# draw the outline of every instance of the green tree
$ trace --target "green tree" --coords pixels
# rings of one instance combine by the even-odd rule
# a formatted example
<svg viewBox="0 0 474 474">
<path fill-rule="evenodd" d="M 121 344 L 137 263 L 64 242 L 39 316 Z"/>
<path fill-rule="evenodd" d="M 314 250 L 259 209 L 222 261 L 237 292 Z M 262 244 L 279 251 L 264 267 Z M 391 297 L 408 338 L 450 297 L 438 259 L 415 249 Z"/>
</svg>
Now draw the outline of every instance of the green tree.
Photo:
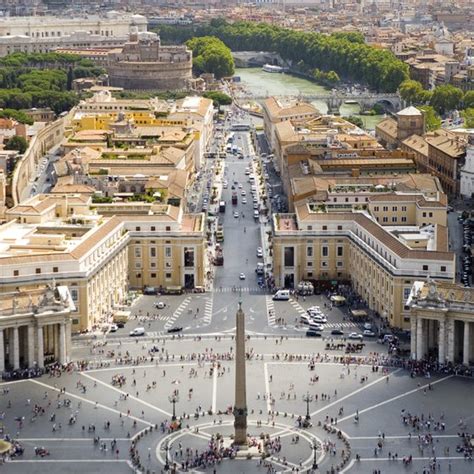
<svg viewBox="0 0 474 474">
<path fill-rule="evenodd" d="M 226 94 L 222 92 L 218 91 L 207 91 L 203 93 L 203 97 L 209 98 L 209 99 L 213 100 L 213 102 L 214 106 L 218 107 L 222 105 L 230 105 L 232 102 L 232 98 Z"/>
<path fill-rule="evenodd" d="M 346 116 L 346 120 L 351 123 L 355 125 L 360 128 L 363 128 L 364 126 L 363 120 L 360 117 L 352 115 L 347 117 Z"/>
<path fill-rule="evenodd" d="M 230 49 L 218 38 L 210 36 L 206 36 L 198 38 L 193 38 L 186 43 L 189 48 L 193 51 L 193 64 L 196 74 L 200 74 L 204 72 L 213 73 L 217 79 L 227 76 L 233 75 L 235 69 L 234 62 Z"/>
<path fill-rule="evenodd" d="M 0 118 L 11 118 L 21 123 L 31 125 L 33 124 L 33 119 L 26 114 L 25 112 L 17 110 L 11 109 L 2 109 L 4 110 L 0 110 Z"/>
<path fill-rule="evenodd" d="M 464 108 L 466 109 L 470 108 L 474 108 L 474 91 L 467 91 L 464 96 L 463 101 Z"/>
<path fill-rule="evenodd" d="M 437 112 L 442 115 L 450 111 L 460 108 L 460 105 L 463 98 L 463 94 L 462 90 L 451 85 L 447 84 L 436 87 L 431 98 L 430 105 L 434 107 Z"/>
<path fill-rule="evenodd" d="M 425 91 L 421 83 L 417 81 L 413 80 L 405 80 L 400 84 L 399 88 L 399 92 L 402 99 L 411 105 L 417 105 L 423 103 L 425 96 Z"/>
<path fill-rule="evenodd" d="M 438 129 L 441 127 L 441 117 L 438 115 L 433 107 L 428 105 L 424 105 L 419 107 L 422 112 L 424 116 L 425 122 L 425 127 L 426 131 L 430 131 Z"/>
<path fill-rule="evenodd" d="M 24 137 L 20 136 L 14 136 L 7 140 L 7 141 L 4 147 L 7 150 L 15 150 L 19 151 L 20 154 L 22 154 L 26 151 L 28 147 L 28 143 L 26 139 Z"/>
<path fill-rule="evenodd" d="M 462 112 L 462 116 L 464 119 L 464 127 L 467 128 L 474 128 L 474 108 L 467 108 Z"/>
</svg>

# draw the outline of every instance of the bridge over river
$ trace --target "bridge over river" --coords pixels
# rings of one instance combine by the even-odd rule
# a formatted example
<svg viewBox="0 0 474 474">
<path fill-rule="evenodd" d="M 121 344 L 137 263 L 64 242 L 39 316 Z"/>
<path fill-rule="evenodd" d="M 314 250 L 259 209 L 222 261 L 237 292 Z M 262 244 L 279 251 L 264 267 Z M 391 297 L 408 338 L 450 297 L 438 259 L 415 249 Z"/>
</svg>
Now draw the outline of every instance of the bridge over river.
<svg viewBox="0 0 474 474">
<path fill-rule="evenodd" d="M 317 101 L 324 101 L 327 105 L 329 114 L 338 114 L 340 106 L 344 103 L 358 103 L 362 113 L 373 108 L 376 104 L 381 104 L 393 111 L 399 111 L 402 107 L 402 102 L 400 96 L 396 93 L 387 93 L 383 94 L 371 93 L 355 94 L 336 92 L 328 94 L 300 94 L 296 96 L 288 95 L 278 95 L 277 98 L 286 99 L 295 99 L 308 102 Z M 267 98 L 266 96 L 259 96 L 243 94 L 239 94 L 235 99 L 248 100 L 253 100 L 261 102 Z"/>
</svg>

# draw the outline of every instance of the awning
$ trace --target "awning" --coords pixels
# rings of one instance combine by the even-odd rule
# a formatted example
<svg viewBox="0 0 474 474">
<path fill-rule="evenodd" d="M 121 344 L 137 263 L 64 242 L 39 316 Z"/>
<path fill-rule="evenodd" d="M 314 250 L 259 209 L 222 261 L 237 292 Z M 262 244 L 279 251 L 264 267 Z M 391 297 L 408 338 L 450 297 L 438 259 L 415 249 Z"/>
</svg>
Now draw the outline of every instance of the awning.
<svg viewBox="0 0 474 474">
<path fill-rule="evenodd" d="M 351 310 L 351 312 L 352 316 L 357 317 L 367 317 L 367 312 L 363 310 Z"/>
<path fill-rule="evenodd" d="M 346 298 L 340 295 L 333 295 L 335 296 L 331 296 L 331 298 L 330 298 L 332 302 L 342 303 L 346 301 Z"/>
</svg>

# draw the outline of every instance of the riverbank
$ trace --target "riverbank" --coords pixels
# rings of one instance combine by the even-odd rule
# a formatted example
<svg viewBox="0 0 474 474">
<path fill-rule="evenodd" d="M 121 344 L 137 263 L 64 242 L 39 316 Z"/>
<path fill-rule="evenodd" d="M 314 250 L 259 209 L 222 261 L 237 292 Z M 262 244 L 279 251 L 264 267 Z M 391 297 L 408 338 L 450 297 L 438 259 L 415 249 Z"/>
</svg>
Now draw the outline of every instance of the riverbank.
<svg viewBox="0 0 474 474">
<path fill-rule="evenodd" d="M 283 96 L 316 95 L 329 96 L 331 91 L 328 89 L 304 78 L 285 73 L 269 73 L 265 72 L 260 68 L 237 68 L 234 75 L 240 77 L 240 85 L 246 93 L 241 97 L 251 101 L 253 97 Z M 343 104 L 340 109 L 341 115 L 346 116 L 354 115 L 361 118 L 367 130 L 374 130 L 377 123 L 384 118 L 382 115 L 377 115 L 369 116 L 360 114 L 360 108 L 358 104 Z M 327 105 L 323 100 L 311 101 L 322 113 L 327 113 Z"/>
</svg>

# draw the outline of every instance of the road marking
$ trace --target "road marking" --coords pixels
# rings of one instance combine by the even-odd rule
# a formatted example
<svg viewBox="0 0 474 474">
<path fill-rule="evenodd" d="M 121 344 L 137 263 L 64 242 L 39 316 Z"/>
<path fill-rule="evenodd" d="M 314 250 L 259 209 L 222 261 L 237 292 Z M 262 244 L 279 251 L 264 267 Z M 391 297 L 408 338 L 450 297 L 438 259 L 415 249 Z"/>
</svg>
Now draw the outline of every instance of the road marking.
<svg viewBox="0 0 474 474">
<path fill-rule="evenodd" d="M 266 308 L 267 316 L 268 326 L 275 326 L 275 312 L 274 303 L 271 296 L 267 295 L 265 298 L 266 304 Z"/>
<path fill-rule="evenodd" d="M 265 389 L 266 391 L 267 413 L 271 411 L 270 394 L 269 376 L 268 371 L 268 366 L 266 362 L 264 365 Z"/>
<path fill-rule="evenodd" d="M 386 376 L 381 376 L 381 377 L 346 395 L 317 410 L 310 415 L 314 416 L 319 413 L 326 410 L 339 403 L 351 397 L 352 396 L 357 394 L 386 379 Z M 394 370 L 390 375 L 396 374 L 397 372 L 401 371 L 401 368 Z"/>
<path fill-rule="evenodd" d="M 293 299 L 290 299 L 289 302 L 293 307 L 300 315 L 305 314 L 306 314 L 306 310 L 299 304 L 299 302 Z"/>
<path fill-rule="evenodd" d="M 453 375 L 450 375 L 435 381 L 416 388 L 398 395 L 382 402 L 373 405 L 359 411 L 359 415 L 367 412 L 394 401 L 422 390 L 426 388 L 431 384 L 432 386 L 436 384 L 440 383 L 453 377 Z M 355 417 L 356 413 L 347 416 L 343 418 L 338 420 L 339 423 Z"/>
<path fill-rule="evenodd" d="M 25 382 L 32 379 L 20 379 L 22 380 L 17 380 L 5 382 L 0 383 L 0 387 L 2 386 L 14 384 Z"/>
<path fill-rule="evenodd" d="M 355 437 L 346 435 L 347 438 L 353 440 L 376 440 L 380 439 L 380 436 L 357 436 Z M 415 440 L 415 436 L 410 437 L 409 435 L 393 435 L 391 436 L 385 436 L 384 440 L 385 439 L 411 439 Z M 457 435 L 431 435 L 431 438 L 454 438 L 458 439 L 459 435 L 455 434 Z"/>
<path fill-rule="evenodd" d="M 135 420 L 135 421 L 143 423 L 149 426 L 154 426 L 154 424 L 139 418 L 132 415 L 127 416 L 127 414 L 120 411 L 104 405 L 99 403 L 98 402 L 97 406 L 104 409 L 117 414 L 125 416 L 127 418 Z M 68 396 L 79 400 L 85 403 L 96 406 L 95 402 L 67 391 L 62 393 Z M 59 389 L 34 379 L 27 379 L 31 382 L 60 393 Z"/>
<path fill-rule="evenodd" d="M 205 325 L 210 325 L 212 320 L 213 312 L 213 310 L 214 294 L 212 293 L 210 298 L 206 301 L 204 312 L 204 316 L 203 321 Z"/>
<path fill-rule="evenodd" d="M 168 319 L 164 326 L 164 330 L 170 329 L 178 318 L 180 317 L 182 313 L 192 300 L 189 296 L 185 298 L 174 312 L 172 316 Z"/>
<path fill-rule="evenodd" d="M 136 397 L 129 393 L 119 389 L 85 373 L 83 371 L 79 374 L 100 384 L 121 394 L 126 395 L 131 399 L 141 403 L 146 406 L 167 416 L 171 417 L 171 414 L 145 401 L 137 397 Z"/>
<path fill-rule="evenodd" d="M 213 371 L 213 381 L 212 400 L 212 405 L 211 409 L 213 414 L 217 413 L 216 412 L 217 396 L 217 367 L 215 367 Z"/>
<path fill-rule="evenodd" d="M 141 369 L 161 367 L 186 366 L 194 366 L 198 364 L 198 362 L 190 363 L 192 362 L 184 363 L 170 363 L 163 361 L 158 364 L 154 364 L 135 366 L 121 366 L 111 367 L 96 369 L 91 369 L 87 370 L 88 373 L 93 372 L 117 371 L 130 370 L 139 368 Z M 82 373 L 81 371 L 77 373 Z"/>
</svg>

